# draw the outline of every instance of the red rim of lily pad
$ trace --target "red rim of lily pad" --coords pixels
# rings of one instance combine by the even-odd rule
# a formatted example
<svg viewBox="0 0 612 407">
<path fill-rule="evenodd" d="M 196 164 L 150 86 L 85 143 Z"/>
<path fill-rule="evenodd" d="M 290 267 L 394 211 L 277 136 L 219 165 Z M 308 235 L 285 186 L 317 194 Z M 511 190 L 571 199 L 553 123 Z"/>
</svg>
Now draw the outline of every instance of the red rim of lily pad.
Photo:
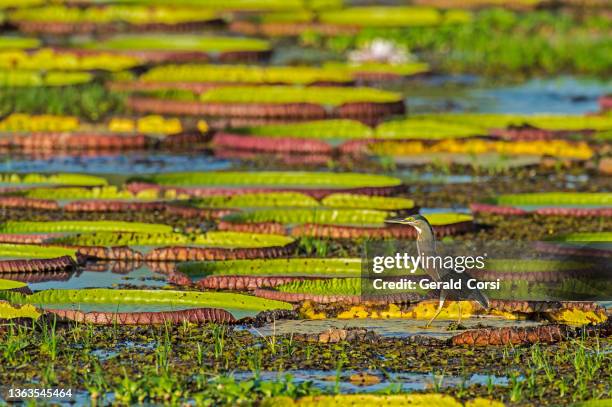
<svg viewBox="0 0 612 407">
<path fill-rule="evenodd" d="M 217 219 L 235 211 L 231 209 L 217 209 L 195 208 L 175 205 L 164 202 L 143 202 L 121 201 L 111 201 L 84 200 L 80 201 L 73 201 L 64 206 L 64 211 L 70 212 L 161 212 L 183 218 L 193 218 L 210 220 L 211 219 Z"/>
<path fill-rule="evenodd" d="M 470 208 L 473 213 L 486 213 L 504 215 L 526 215 L 533 214 L 549 216 L 562 216 L 585 217 L 593 216 L 596 217 L 612 217 L 612 208 L 603 207 L 599 208 L 578 208 L 556 207 L 545 207 L 536 209 L 531 211 L 511 206 L 480 203 L 470 203 Z"/>
<path fill-rule="evenodd" d="M 416 237 L 416 231 L 412 228 L 407 228 L 400 225 L 389 225 L 382 227 L 368 227 L 337 225 L 304 224 L 294 227 L 291 231 L 291 235 L 295 237 L 312 237 L 323 238 L 346 239 L 371 238 L 376 239 L 399 239 L 412 238 Z M 465 221 L 447 225 L 433 226 L 434 231 L 437 237 L 441 237 L 468 232 L 473 230 L 475 226 L 472 221 Z"/>
<path fill-rule="evenodd" d="M 235 276 L 228 275 L 224 276 L 207 276 L 197 282 L 196 286 L 203 289 L 230 290 L 253 290 L 266 287 L 275 287 L 280 285 L 297 281 L 302 281 L 316 278 L 310 277 L 284 276 L 243 276 L 245 275 Z"/>
<path fill-rule="evenodd" d="M 171 323 L 176 324 L 185 322 L 196 323 L 208 322 L 227 323 L 235 323 L 236 320 L 231 313 L 222 309 L 210 308 L 196 308 L 184 310 L 159 312 L 83 312 L 76 310 L 68 310 L 48 309 L 44 311 L 48 314 L 55 315 L 61 319 L 90 323 L 100 325 L 111 325 L 116 323 L 123 325 L 145 325 Z"/>
<path fill-rule="evenodd" d="M 262 35 L 271 37 L 280 36 L 298 36 L 307 31 L 313 31 L 322 34 L 331 36 L 340 35 L 353 35 L 358 33 L 363 29 L 359 26 L 339 25 L 311 22 L 290 22 L 292 23 L 277 22 L 259 23 L 248 21 L 235 21 L 229 24 L 229 30 L 238 33 L 250 35 Z"/>
<path fill-rule="evenodd" d="M 262 298 L 293 303 L 297 303 L 305 301 L 310 301 L 321 304 L 335 303 L 356 304 L 368 303 L 375 304 L 406 303 L 419 301 L 424 297 L 415 293 L 404 293 L 388 295 L 382 295 L 374 297 L 365 298 L 360 295 L 324 294 L 300 293 L 283 292 L 271 289 L 258 288 L 254 291 L 254 295 Z"/>
<path fill-rule="evenodd" d="M 46 133 L 16 134 L 2 140 L 0 147 L 20 149 L 28 151 L 35 151 L 46 150 L 50 151 L 65 150 L 92 150 L 115 151 L 134 150 L 158 147 L 183 147 L 207 141 L 208 137 L 202 134 L 195 133 L 182 133 L 174 135 L 169 135 L 160 140 L 160 139 L 142 134 L 118 134 L 82 132 L 71 133 L 67 132 L 44 132 Z"/>
<path fill-rule="evenodd" d="M 229 148 L 240 150 L 270 152 L 287 153 L 294 153 L 298 152 L 331 154 L 334 148 L 325 141 L 312 139 L 299 139 L 288 137 L 278 137 L 248 136 L 223 132 L 219 132 L 214 135 L 211 143 L 213 147 Z"/>
<path fill-rule="evenodd" d="M 23 197 L 15 197 L 0 197 L 0 207 L 5 208 L 18 208 L 33 209 L 50 210 L 54 211 L 60 209 L 59 205 L 57 202 L 50 200 L 29 198 Z"/>
<path fill-rule="evenodd" d="M 163 192 L 170 190 L 193 197 L 224 196 L 230 196 L 251 193 L 278 192 L 300 192 L 313 197 L 317 199 L 321 199 L 328 195 L 340 192 L 377 196 L 389 196 L 408 191 L 408 185 L 373 187 L 363 187 L 338 189 L 320 188 L 307 189 L 293 188 L 270 188 L 248 187 L 231 188 L 215 187 L 191 187 L 187 188 L 181 187 L 170 187 L 144 182 L 131 182 L 126 187 L 131 193 L 137 193 L 144 190 L 153 190 Z"/>
<path fill-rule="evenodd" d="M 12 24 L 16 26 L 19 31 L 31 34 L 68 35 L 83 34 L 113 34 L 134 31 L 141 32 L 158 31 L 171 32 L 173 33 L 197 30 L 212 27 L 223 23 L 223 19 L 213 19 L 215 20 L 185 22 L 173 24 L 160 23 L 132 24 L 124 22 L 94 23 L 96 22 L 60 22 L 56 21 L 52 22 L 32 21 L 13 21 Z"/>
<path fill-rule="evenodd" d="M 321 105 L 308 103 L 225 103 L 175 100 L 167 100 L 149 97 L 139 97 L 133 96 L 128 98 L 128 105 L 134 112 L 175 115 L 188 115 L 222 117 L 271 118 L 294 118 L 312 120 L 330 118 L 362 118 L 379 119 L 390 115 L 401 114 L 405 113 L 405 106 L 403 101 L 377 103 L 373 102 L 360 102 L 348 103 L 328 109 Z"/>
<path fill-rule="evenodd" d="M 154 249 L 145 256 L 145 261 L 157 261 L 161 262 L 168 261 L 190 261 L 248 259 L 285 257 L 291 255 L 295 249 L 297 243 L 294 242 L 284 246 L 275 246 L 256 248 L 227 248 L 205 247 L 195 247 L 181 246 L 165 247 Z"/>
<path fill-rule="evenodd" d="M 222 62 L 258 62 L 267 60 L 273 52 L 269 50 L 259 51 L 231 51 L 212 54 L 207 52 L 195 51 L 151 50 L 97 50 L 77 48 L 64 48 L 58 47 L 53 48 L 54 52 L 72 54 L 79 56 L 97 55 L 102 54 L 107 55 L 109 54 L 131 56 L 147 63 L 158 63 L 205 62 L 215 60 Z"/>
<path fill-rule="evenodd" d="M 34 273 L 57 272 L 74 270 L 78 264 L 71 256 L 59 256 L 61 257 L 42 259 L 26 259 L 4 260 L 0 260 L 0 275 L 7 273 Z"/>
</svg>

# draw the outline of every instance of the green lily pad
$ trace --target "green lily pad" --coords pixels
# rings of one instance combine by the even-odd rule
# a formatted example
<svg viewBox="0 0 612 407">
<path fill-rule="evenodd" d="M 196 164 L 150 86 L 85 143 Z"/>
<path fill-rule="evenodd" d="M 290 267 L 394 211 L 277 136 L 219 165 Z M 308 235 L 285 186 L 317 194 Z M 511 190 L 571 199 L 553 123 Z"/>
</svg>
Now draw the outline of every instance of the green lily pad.
<svg viewBox="0 0 612 407">
<path fill-rule="evenodd" d="M 12 290 L 27 287 L 27 284 L 23 282 L 11 280 L 4 279 L 0 279 L 0 291 L 7 290 Z"/>
<path fill-rule="evenodd" d="M 9 36 L 0 36 L 0 49 L 3 50 L 28 49 L 38 48 L 41 44 L 40 40 L 36 38 L 17 37 Z M 3 7 L 0 3 L 0 9 Z"/>
<path fill-rule="evenodd" d="M 231 222 L 246 223 L 273 222 L 278 222 L 284 224 L 304 224 L 308 223 L 321 224 L 378 225 L 382 225 L 386 219 L 393 215 L 389 212 L 376 210 L 350 209 L 314 208 L 305 209 L 298 208 L 290 210 L 282 209 L 260 209 L 227 215 L 224 219 Z"/>
<path fill-rule="evenodd" d="M 214 292 L 177 291 L 173 290 L 126 290 L 104 289 L 82 289 L 80 290 L 46 290 L 37 292 L 31 295 L 26 295 L 10 292 L 0 293 L 0 297 L 7 299 L 11 304 L 32 304 L 44 309 L 72 309 L 86 312 L 93 311 L 121 312 L 162 311 L 195 308 L 221 308 L 240 315 L 275 309 L 292 309 L 291 305 L 280 301 L 268 300 L 241 294 Z"/>
<path fill-rule="evenodd" d="M 228 231 L 210 231 L 204 234 L 161 233 L 131 232 L 127 233 L 107 232 L 100 232 L 80 234 L 57 239 L 52 241 L 58 243 L 89 246 L 168 246 L 173 245 L 230 248 L 254 248 L 280 246 L 284 246 L 293 242 L 293 238 L 281 235 L 236 232 Z"/>
<path fill-rule="evenodd" d="M 63 72 L 55 71 L 47 72 L 31 71 L 9 70 L 0 70 L 0 87 L 35 87 L 58 86 L 78 85 L 89 82 L 93 79 L 93 74 L 86 72 Z"/>
<path fill-rule="evenodd" d="M 324 68 L 337 70 L 337 71 L 349 73 L 353 75 L 360 73 L 379 74 L 390 74 L 400 76 L 410 76 L 430 71 L 429 70 L 429 65 L 422 62 L 410 62 L 398 64 L 381 63 L 373 62 L 358 63 L 336 62 L 327 62 L 323 64 Z"/>
<path fill-rule="evenodd" d="M 275 84 L 281 83 L 306 85 L 321 82 L 349 82 L 353 79 L 350 74 L 338 70 L 304 66 L 297 67 L 291 66 L 274 66 L 234 65 L 203 65 L 186 64 L 182 65 L 167 65 L 153 68 L 138 79 L 145 82 L 163 82 L 169 84 L 176 82 L 211 82 L 230 83 Z"/>
<path fill-rule="evenodd" d="M 492 113 L 439 113 L 433 114 L 416 115 L 411 118 L 416 119 L 424 119 L 483 127 L 488 129 L 527 125 L 548 130 L 578 130 L 589 129 L 601 131 L 612 129 L 612 116 L 608 115 L 569 115 L 567 114 L 561 115 L 540 114 L 534 115 L 500 114 Z"/>
<path fill-rule="evenodd" d="M 132 222 L 110 221 L 51 221 L 47 222 L 13 221 L 8 221 L 0 225 L 0 232 L 5 233 L 78 233 L 99 231 L 124 232 L 168 233 L 172 232 L 173 228 L 167 225 Z"/>
<path fill-rule="evenodd" d="M 96 186 L 107 185 L 108 181 L 105 178 L 83 174 L 62 173 L 56 174 L 38 174 L 34 173 L 28 174 L 12 174 L 0 174 L 0 183 L 12 185 L 67 185 L 90 186 Z"/>
<path fill-rule="evenodd" d="M 177 24 L 187 22 L 215 20 L 219 18 L 217 13 L 213 10 L 201 8 L 186 8 L 162 6 L 110 5 L 103 7 L 72 7 L 60 5 L 52 5 L 38 8 L 19 9 L 9 13 L 9 20 L 18 22 L 23 21 L 57 23 L 88 23 L 101 24 L 115 22 L 122 22 L 136 25 L 149 24 Z"/>
<path fill-rule="evenodd" d="M 383 139 L 440 139 L 463 138 L 489 134 L 487 130 L 479 126 L 450 123 L 432 120 L 418 119 L 420 120 L 414 120 L 410 119 L 397 120 L 386 122 L 380 125 L 376 129 L 376 137 Z"/>
<path fill-rule="evenodd" d="M 242 186 L 255 187 L 259 186 L 282 187 L 329 188 L 387 187 L 401 185 L 401 179 L 387 176 L 370 174 L 349 173 L 313 172 L 280 172 L 270 171 L 248 172 L 237 172 L 227 171 L 225 172 L 189 172 L 157 174 L 147 178 L 152 182 L 164 185 L 191 186 Z"/>
<path fill-rule="evenodd" d="M 361 258 L 292 258 L 290 259 L 270 259 L 236 260 L 209 262 L 189 262 L 177 264 L 178 270 L 187 274 L 191 277 L 202 277 L 212 275 L 250 275 L 273 276 L 326 276 L 359 277 L 361 273 Z"/>
<path fill-rule="evenodd" d="M 269 51 L 270 45 L 267 41 L 253 38 L 235 37 L 222 37 L 179 34 L 160 34 L 158 35 L 126 35 L 118 36 L 105 40 L 88 43 L 83 45 L 85 48 L 99 50 L 108 50 L 123 51 L 127 50 L 174 51 L 195 51 L 211 53 L 218 53 L 240 51 Z"/>
<path fill-rule="evenodd" d="M 69 256 L 76 259 L 76 250 L 68 248 L 61 247 L 18 244 L 0 244 L 0 258 L 5 259 L 44 259 L 55 258 L 65 256 Z"/>
<path fill-rule="evenodd" d="M 503 194 L 493 199 L 494 203 L 501 205 L 532 206 L 562 206 L 575 205 L 608 206 L 612 205 L 612 193 L 593 193 L 571 192 L 548 192 L 546 193 Z"/>
<path fill-rule="evenodd" d="M 235 87 L 224 87 L 216 88 L 201 94 L 199 100 L 205 102 L 230 103 L 258 103 L 267 104 L 308 103 L 321 105 L 338 106 L 349 103 L 366 102 L 379 103 L 400 102 L 403 96 L 399 93 L 370 88 L 333 87 L 329 86 L 319 87 L 315 86 L 309 87 L 285 86 L 263 86 L 257 87 L 237 86 Z"/>
<path fill-rule="evenodd" d="M 327 11 L 320 14 L 319 19 L 322 23 L 366 27 L 395 27 L 418 26 L 433 26 L 443 24 L 447 22 L 457 23 L 458 22 L 469 22 L 471 18 L 471 13 L 464 11 L 454 10 L 446 14 L 434 8 L 418 7 L 354 7 L 337 10 Z"/>
<path fill-rule="evenodd" d="M 311 121 L 295 123 L 268 125 L 253 127 L 242 129 L 243 132 L 254 135 L 272 137 L 318 138 L 325 139 L 345 139 L 368 138 L 373 137 L 374 133 L 371 128 L 358 121 L 343 119 L 327 120 Z"/>
</svg>

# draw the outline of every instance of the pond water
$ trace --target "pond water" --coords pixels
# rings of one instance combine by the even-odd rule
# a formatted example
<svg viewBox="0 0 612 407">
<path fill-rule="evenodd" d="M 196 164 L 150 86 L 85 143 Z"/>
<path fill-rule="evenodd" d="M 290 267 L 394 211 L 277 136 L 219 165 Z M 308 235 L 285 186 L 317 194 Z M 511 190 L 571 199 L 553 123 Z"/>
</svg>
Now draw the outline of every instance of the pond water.
<svg viewBox="0 0 612 407">
<path fill-rule="evenodd" d="M 343 329 L 350 328 L 364 328 L 386 337 L 398 337 L 425 336 L 443 339 L 447 339 L 461 331 L 448 330 L 449 324 L 457 320 L 435 319 L 429 328 L 425 328 L 426 320 L 398 319 L 326 319 L 324 320 L 284 320 L 255 329 L 249 330 L 254 334 L 266 336 L 296 333 L 307 334 L 316 334 L 331 328 Z M 519 321 L 486 316 L 488 317 L 472 317 L 461 322 L 468 330 L 484 325 L 488 327 L 535 326 L 541 324 L 534 321 Z"/>
</svg>

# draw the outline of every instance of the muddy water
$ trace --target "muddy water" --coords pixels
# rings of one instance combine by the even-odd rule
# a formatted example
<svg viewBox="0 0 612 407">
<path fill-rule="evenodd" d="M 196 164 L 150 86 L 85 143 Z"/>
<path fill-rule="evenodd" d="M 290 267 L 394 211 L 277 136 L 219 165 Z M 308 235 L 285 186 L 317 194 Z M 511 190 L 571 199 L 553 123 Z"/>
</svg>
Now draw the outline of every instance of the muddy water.
<svg viewBox="0 0 612 407">
<path fill-rule="evenodd" d="M 315 334 L 331 328 L 365 328 L 375 332 L 382 336 L 391 337 L 427 336 L 442 339 L 449 338 L 460 331 L 448 330 L 449 324 L 457 321 L 441 320 L 435 320 L 429 328 L 424 327 L 427 321 L 423 320 L 397 319 L 327 319 L 325 320 L 290 320 L 278 321 L 273 324 L 269 324 L 261 328 L 251 329 L 254 334 L 267 336 L 296 333 L 305 334 Z M 539 324 L 538 322 L 509 320 L 491 317 L 472 318 L 461 321 L 462 325 L 469 329 L 484 325 L 488 327 L 501 327 L 534 326 Z"/>
</svg>

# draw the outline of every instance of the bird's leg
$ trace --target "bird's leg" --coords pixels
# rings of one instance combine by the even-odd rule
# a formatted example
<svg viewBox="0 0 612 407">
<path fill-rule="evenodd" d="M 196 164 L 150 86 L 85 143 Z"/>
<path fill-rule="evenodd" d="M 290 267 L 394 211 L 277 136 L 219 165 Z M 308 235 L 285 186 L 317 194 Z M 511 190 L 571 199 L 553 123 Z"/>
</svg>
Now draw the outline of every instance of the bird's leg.
<svg viewBox="0 0 612 407">
<path fill-rule="evenodd" d="M 459 300 L 458 303 L 458 308 L 459 314 L 457 323 L 458 327 L 461 323 L 462 315 L 461 300 Z"/>
<path fill-rule="evenodd" d="M 425 327 L 428 328 L 441 312 L 444 304 L 445 302 L 446 294 L 442 291 L 441 290 L 439 301 L 439 305 L 436 312 L 426 325 Z"/>
</svg>

